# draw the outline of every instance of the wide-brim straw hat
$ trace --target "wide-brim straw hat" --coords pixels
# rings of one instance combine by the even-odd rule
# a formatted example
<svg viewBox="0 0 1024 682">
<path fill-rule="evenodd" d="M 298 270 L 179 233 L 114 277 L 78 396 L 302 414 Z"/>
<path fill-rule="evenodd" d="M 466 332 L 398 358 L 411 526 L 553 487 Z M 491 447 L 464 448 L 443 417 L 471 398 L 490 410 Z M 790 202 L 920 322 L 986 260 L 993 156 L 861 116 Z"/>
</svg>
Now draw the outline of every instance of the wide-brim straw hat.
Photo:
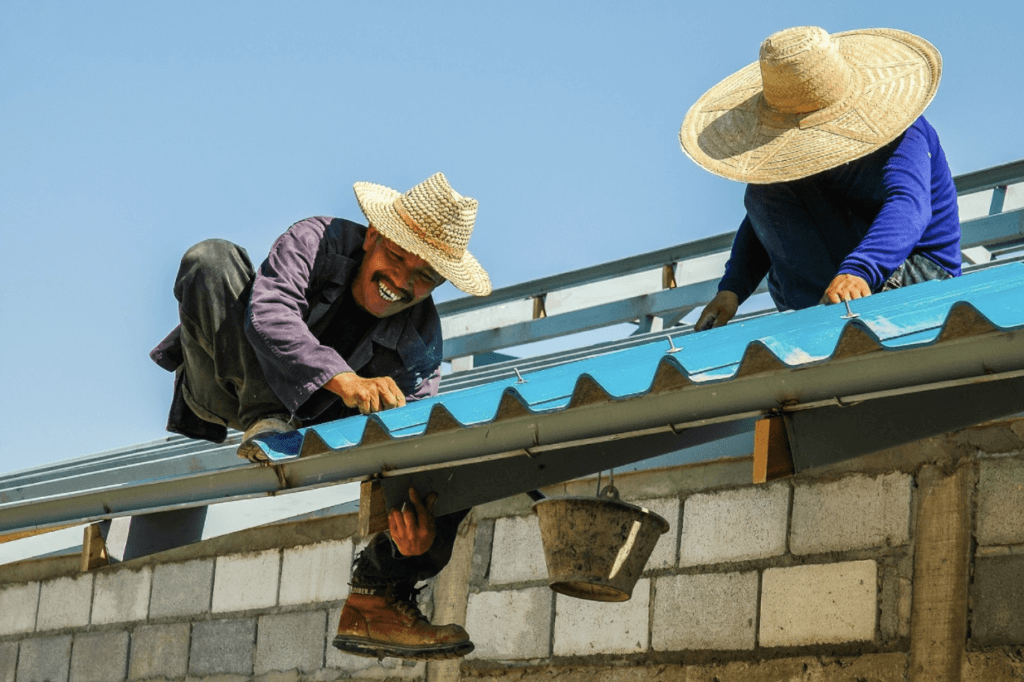
<svg viewBox="0 0 1024 682">
<path fill-rule="evenodd" d="M 474 226 L 478 203 L 475 199 L 462 196 L 451 187 L 442 173 L 437 173 L 404 194 L 382 185 L 366 182 L 355 182 L 354 190 L 361 209 L 371 224 L 379 233 L 405 250 L 422 258 L 442 276 L 464 292 L 477 296 L 485 296 L 491 293 L 492 287 L 488 274 L 466 248 Z"/>
<path fill-rule="evenodd" d="M 800 179 L 860 158 L 894 140 L 918 118 L 936 94 L 941 74 L 941 56 L 934 46 L 916 35 L 894 29 L 868 29 L 831 34 L 818 27 L 796 27 L 773 34 L 761 45 L 759 62 L 748 65 L 706 92 L 688 111 L 678 135 L 684 151 L 699 165 L 720 176 L 747 183 L 764 184 Z"/>
</svg>

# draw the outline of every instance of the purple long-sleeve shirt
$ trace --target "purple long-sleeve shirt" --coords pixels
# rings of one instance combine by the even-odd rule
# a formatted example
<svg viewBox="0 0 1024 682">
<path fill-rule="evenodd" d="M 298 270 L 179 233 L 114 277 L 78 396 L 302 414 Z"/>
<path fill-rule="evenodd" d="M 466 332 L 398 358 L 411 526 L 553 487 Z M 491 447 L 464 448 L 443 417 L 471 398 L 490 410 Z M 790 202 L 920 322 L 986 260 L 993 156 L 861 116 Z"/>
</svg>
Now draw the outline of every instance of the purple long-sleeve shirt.
<svg viewBox="0 0 1024 682">
<path fill-rule="evenodd" d="M 254 349 L 268 385 L 286 407 L 306 423 L 316 423 L 357 413 L 344 405 L 336 395 L 321 387 L 336 374 L 352 371 L 364 377 L 392 377 L 409 402 L 435 395 L 439 387 L 442 350 L 440 319 L 431 297 L 388 318 L 375 318 L 355 308 L 349 289 L 364 256 L 365 226 L 342 219 L 315 216 L 292 225 L 274 244 L 269 255 L 255 274 L 245 319 L 236 320 Z M 172 431 L 219 442 L 223 437 L 223 426 L 208 432 L 201 421 L 172 408 L 168 428 Z M 152 359 L 171 372 L 185 361 L 177 328 L 151 352 Z"/>
<path fill-rule="evenodd" d="M 888 145 L 860 159 L 791 183 L 779 183 L 793 188 L 794 194 L 813 205 L 792 205 L 783 195 L 770 207 L 748 207 L 748 213 L 737 232 L 726 271 L 718 289 L 735 292 L 742 302 L 754 291 L 763 277 L 769 274 L 769 288 L 780 309 L 801 308 L 817 304 L 832 278 L 841 273 L 862 277 L 874 292 L 913 253 L 923 254 L 954 276 L 961 273 L 960 232 L 955 185 L 937 134 L 924 117 L 919 117 L 901 136 Z M 835 220 L 823 219 L 822 215 L 835 216 Z"/>
<path fill-rule="evenodd" d="M 321 389 L 334 375 L 351 371 L 367 377 L 392 376 L 409 401 L 435 395 L 439 384 L 442 347 L 439 318 L 431 298 L 389 317 L 377 319 L 347 357 L 323 340 L 328 327 L 347 323 L 335 317 L 362 260 L 366 227 L 344 220 L 315 216 L 292 225 L 275 243 L 256 274 L 245 324 L 246 335 L 254 348 L 269 385 L 287 408 L 306 419 L 318 415 L 338 398 Z"/>
</svg>

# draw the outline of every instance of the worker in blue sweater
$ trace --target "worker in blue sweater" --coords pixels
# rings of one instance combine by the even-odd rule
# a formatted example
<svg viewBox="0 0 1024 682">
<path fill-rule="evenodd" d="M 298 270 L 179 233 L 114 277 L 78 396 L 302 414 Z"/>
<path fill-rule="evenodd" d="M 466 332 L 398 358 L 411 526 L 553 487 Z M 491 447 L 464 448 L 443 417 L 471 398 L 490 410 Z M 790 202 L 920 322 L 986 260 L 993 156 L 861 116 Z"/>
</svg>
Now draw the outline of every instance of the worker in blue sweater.
<svg viewBox="0 0 1024 682">
<path fill-rule="evenodd" d="M 941 73 L 941 56 L 930 43 L 909 33 L 884 28 L 829 34 L 817 27 L 798 27 L 776 33 L 762 43 L 759 60 L 711 88 L 688 112 L 679 134 L 683 150 L 698 164 L 715 174 L 747 183 L 744 201 L 746 210 L 715 298 L 704 308 L 695 326 L 698 331 L 726 324 L 766 275 L 770 295 L 780 311 L 846 301 L 923 281 L 957 276 L 961 273 L 960 232 L 955 186 L 936 132 L 921 114 L 936 92 Z"/>
</svg>

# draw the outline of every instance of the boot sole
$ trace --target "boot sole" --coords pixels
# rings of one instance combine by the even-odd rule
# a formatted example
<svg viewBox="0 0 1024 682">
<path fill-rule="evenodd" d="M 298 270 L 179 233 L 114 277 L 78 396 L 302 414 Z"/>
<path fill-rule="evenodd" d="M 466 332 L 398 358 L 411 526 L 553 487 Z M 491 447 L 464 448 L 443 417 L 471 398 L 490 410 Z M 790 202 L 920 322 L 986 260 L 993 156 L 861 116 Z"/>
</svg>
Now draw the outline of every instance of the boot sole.
<svg viewBox="0 0 1024 682">
<path fill-rule="evenodd" d="M 476 646 L 469 640 L 448 645 L 435 645 L 427 647 L 415 647 L 390 644 L 364 638 L 339 635 L 335 637 L 332 643 L 335 648 L 350 654 L 381 659 L 385 657 L 393 657 L 411 660 L 442 660 L 462 657 L 473 651 Z"/>
<path fill-rule="evenodd" d="M 254 442 L 250 440 L 240 444 L 237 450 L 238 456 L 254 463 L 261 463 L 270 461 L 264 451 Z"/>
</svg>

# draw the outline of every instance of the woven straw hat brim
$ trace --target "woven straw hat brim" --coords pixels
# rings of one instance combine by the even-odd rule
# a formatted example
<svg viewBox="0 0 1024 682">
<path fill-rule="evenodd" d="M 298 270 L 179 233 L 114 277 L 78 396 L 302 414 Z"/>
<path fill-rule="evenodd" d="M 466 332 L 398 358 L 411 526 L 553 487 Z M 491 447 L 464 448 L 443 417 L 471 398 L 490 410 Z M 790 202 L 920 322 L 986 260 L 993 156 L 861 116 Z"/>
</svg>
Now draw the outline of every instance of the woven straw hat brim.
<svg viewBox="0 0 1024 682">
<path fill-rule="evenodd" d="M 829 35 L 855 74 L 856 86 L 841 104 L 826 111 L 803 114 L 782 114 L 765 105 L 759 62 L 752 63 L 709 90 L 688 111 L 678 135 L 684 152 L 704 169 L 726 178 L 753 184 L 766 184 L 799 179 L 853 161 L 891 142 L 913 124 L 935 96 L 941 75 L 941 55 L 929 42 L 913 34 L 892 29 L 866 29 Z"/>
<path fill-rule="evenodd" d="M 455 258 L 425 242 L 412 232 L 399 215 L 394 205 L 396 199 L 400 197 L 401 193 L 385 186 L 367 182 L 355 182 L 354 188 L 358 203 L 371 224 L 379 233 L 405 250 L 424 259 L 442 276 L 463 292 L 476 296 L 485 296 L 491 293 L 492 287 L 488 274 L 468 250 L 463 251 L 461 258 Z"/>
</svg>

